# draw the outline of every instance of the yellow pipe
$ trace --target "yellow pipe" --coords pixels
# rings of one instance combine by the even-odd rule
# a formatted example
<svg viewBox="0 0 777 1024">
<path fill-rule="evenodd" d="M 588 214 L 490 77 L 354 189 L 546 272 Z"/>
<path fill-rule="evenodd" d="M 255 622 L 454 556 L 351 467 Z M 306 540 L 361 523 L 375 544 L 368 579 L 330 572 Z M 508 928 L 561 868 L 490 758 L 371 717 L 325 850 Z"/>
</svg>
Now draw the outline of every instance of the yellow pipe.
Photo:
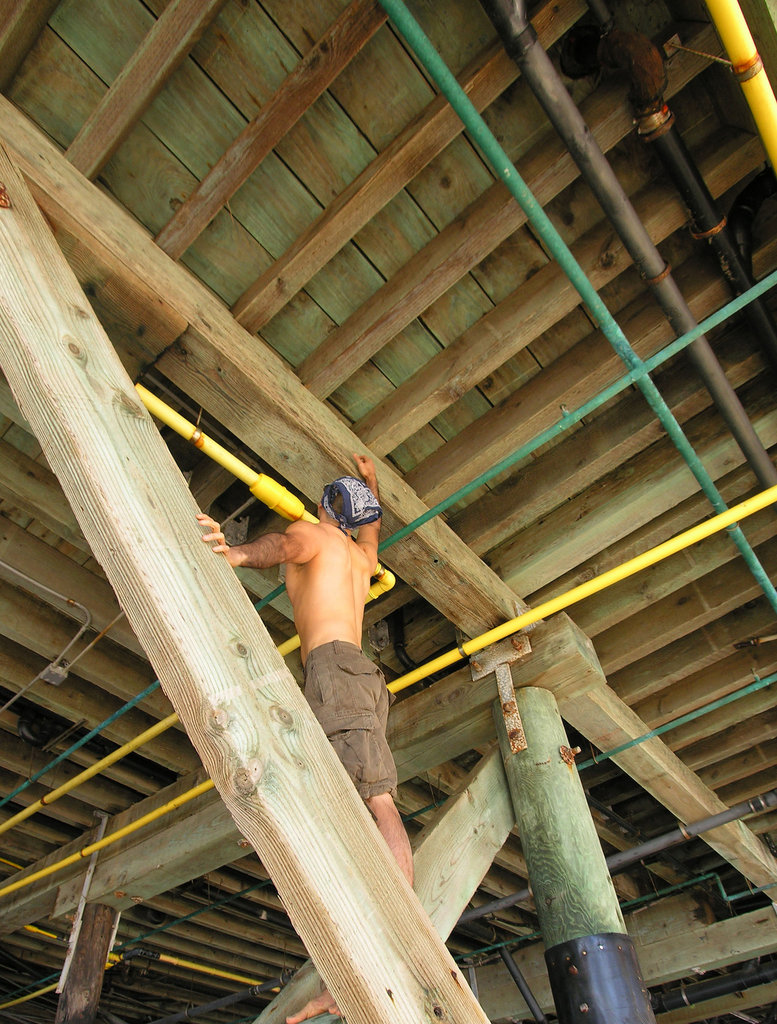
<svg viewBox="0 0 777 1024">
<path fill-rule="evenodd" d="M 0 1010 L 7 1009 L 48 993 L 56 989 L 59 981 L 56 981 L 51 984 L 34 992 L 25 995 L 1 1004 L 0 1005 Z"/>
<path fill-rule="evenodd" d="M 36 934 L 38 934 L 61 941 L 60 937 L 56 934 L 33 925 L 26 924 L 28 925 L 24 925 L 24 929 Z"/>
<path fill-rule="evenodd" d="M 0 824 L 0 835 L 17 824 L 31 816 L 42 808 L 51 804 L 128 754 L 174 725 L 179 721 L 177 714 L 173 713 L 136 737 L 58 787 L 52 790 L 41 798 Z"/>
<path fill-rule="evenodd" d="M 607 588 L 618 582 L 723 529 L 777 501 L 777 486 L 774 486 L 626 562 L 492 629 L 400 677 L 388 685 L 390 692 L 397 692 L 430 675 L 546 617 Z"/>
<path fill-rule="evenodd" d="M 158 956 L 148 960 L 147 963 L 159 962 L 191 969 L 197 972 L 250 985 L 257 985 L 263 983 L 262 979 L 252 978 L 197 963 L 184 959 L 164 954 Z"/>
<path fill-rule="evenodd" d="M 752 113 L 767 156 L 773 168 L 777 168 L 777 102 L 752 36 L 737 0 L 706 0 L 706 4 L 722 42 L 732 63 L 734 75 L 738 80 Z"/>
<path fill-rule="evenodd" d="M 135 388 L 148 411 L 158 419 L 197 447 L 247 485 L 252 494 L 278 514 L 293 521 L 302 520 L 318 524 L 318 518 L 305 510 L 302 501 L 273 479 L 252 469 L 217 442 L 210 438 L 141 384 L 136 384 Z M 378 563 L 373 575 L 375 579 L 370 589 L 369 597 L 374 598 L 396 585 L 394 575 Z"/>
<path fill-rule="evenodd" d="M 5 886 L 0 889 L 0 897 L 4 896 L 83 859 L 134 832 L 213 788 L 215 784 L 209 779 L 129 824 L 95 842 L 84 847 L 79 851 Z"/>
</svg>

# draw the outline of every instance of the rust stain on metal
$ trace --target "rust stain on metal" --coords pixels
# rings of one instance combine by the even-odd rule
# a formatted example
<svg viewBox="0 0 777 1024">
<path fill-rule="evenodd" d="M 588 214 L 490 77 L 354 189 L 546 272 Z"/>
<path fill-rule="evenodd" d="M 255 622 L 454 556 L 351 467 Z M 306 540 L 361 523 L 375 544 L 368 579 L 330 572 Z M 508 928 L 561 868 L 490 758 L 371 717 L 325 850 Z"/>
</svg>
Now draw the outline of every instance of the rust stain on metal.
<svg viewBox="0 0 777 1024">
<path fill-rule="evenodd" d="M 9 196 L 5 185 L 0 182 L 0 208 L 4 208 L 6 209 L 11 208 L 11 201 Z"/>
<path fill-rule="evenodd" d="M 560 746 L 560 754 L 563 761 L 572 767 L 575 763 L 575 756 L 581 752 L 581 748 L 579 746 L 572 748 L 565 746 Z"/>
<path fill-rule="evenodd" d="M 528 748 L 521 720 L 515 699 L 507 701 L 502 701 L 501 704 L 507 734 L 510 744 L 510 748 L 513 753 L 518 753 Z"/>
</svg>

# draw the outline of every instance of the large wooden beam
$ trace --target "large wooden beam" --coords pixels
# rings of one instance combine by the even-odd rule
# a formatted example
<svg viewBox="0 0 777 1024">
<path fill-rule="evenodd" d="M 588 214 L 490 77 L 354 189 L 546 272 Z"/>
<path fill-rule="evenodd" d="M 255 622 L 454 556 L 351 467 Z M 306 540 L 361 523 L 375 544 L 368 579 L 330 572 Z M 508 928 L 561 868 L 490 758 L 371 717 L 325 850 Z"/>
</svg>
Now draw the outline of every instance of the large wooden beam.
<svg viewBox="0 0 777 1024">
<path fill-rule="evenodd" d="M 3 18 L 0 24 L 0 91 L 4 91 L 12 80 L 60 0 L 6 0 L 3 11 Z"/>
<path fill-rule="evenodd" d="M 95 1021 L 101 994 L 107 956 L 113 939 L 117 913 L 113 908 L 93 903 L 85 906 L 65 985 L 62 990 L 56 1011 L 55 1024 L 91 1024 Z"/>
<path fill-rule="evenodd" d="M 14 106 L 0 96 L 0 113 L 4 119 L 4 140 L 32 186 L 35 197 L 49 217 L 99 253 L 120 280 L 143 295 L 163 291 L 166 306 L 191 325 L 181 341 L 159 364 L 160 369 L 244 440 L 300 491 L 318 501 L 324 482 L 353 469 L 352 453 L 364 447 L 331 409 L 314 398 L 274 353 L 236 323 L 227 309 L 191 275 L 162 252 L 130 216 L 75 171 Z M 384 561 L 455 624 L 472 635 L 514 615 L 519 598 L 439 519 L 429 522 L 388 552 Z M 393 531 L 422 514 L 428 508 L 389 466 L 378 467 L 386 533 Z"/>
<path fill-rule="evenodd" d="M 0 173 L 12 204 L 1 212 L 0 360 L 23 413 L 32 425 L 91 545 L 231 814 L 268 867 L 297 930 L 342 1009 L 356 1022 L 395 1022 L 402 1019 L 466 1021 L 486 1020 L 450 955 L 428 921 L 230 568 L 202 545 L 192 519 L 196 508 L 171 458 L 84 297 L 15 165 L 1 152 Z"/>
</svg>

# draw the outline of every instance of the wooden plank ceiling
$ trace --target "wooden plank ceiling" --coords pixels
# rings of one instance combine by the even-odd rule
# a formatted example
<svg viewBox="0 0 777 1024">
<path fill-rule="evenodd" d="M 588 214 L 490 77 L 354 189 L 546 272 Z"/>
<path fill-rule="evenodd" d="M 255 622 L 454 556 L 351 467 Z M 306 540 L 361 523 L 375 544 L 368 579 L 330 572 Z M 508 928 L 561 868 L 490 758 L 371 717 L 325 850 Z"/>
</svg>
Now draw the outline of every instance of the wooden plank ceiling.
<svg viewBox="0 0 777 1024">
<path fill-rule="evenodd" d="M 619 377 L 624 370 L 565 278 L 374 0 L 10 0 L 0 13 L 0 139 L 21 171 L 128 372 L 251 466 L 281 481 L 314 508 L 324 482 L 349 469 L 350 452 L 369 449 L 379 462 L 387 536 L 503 459 Z M 388 678 L 706 519 L 711 507 L 639 393 L 630 388 L 385 552 L 398 586 L 368 609 L 365 644 Z M 516 681 L 553 687 L 581 760 L 708 704 L 777 669 L 776 615 L 725 533 L 695 546 L 537 627 Z M 0 382 L 0 702 L 0 787 L 7 794 L 155 680 L 5 380 Z M 302 963 L 306 955 L 260 862 L 245 850 L 218 798 L 210 793 L 101 857 L 91 893 L 123 909 L 116 942 L 262 982 Z M 657 351 L 673 333 L 476 0 L 413 0 L 409 7 L 472 99 L 641 356 Z M 777 787 L 777 713 L 768 687 L 581 772 L 606 854 Z M 617 27 L 682 44 L 669 51 L 667 95 L 684 140 L 724 214 L 764 164 L 764 152 L 700 3 L 615 3 Z M 658 901 L 641 920 L 645 948 L 657 939 L 644 922 L 655 919 L 677 943 L 699 925 L 762 912 L 769 896 L 748 891 L 777 881 L 774 814 L 762 813 L 617 876 L 616 887 L 627 908 Z M 688 234 L 689 215 L 654 154 L 635 136 L 625 77 L 602 71 L 565 82 L 699 320 L 732 296 L 708 245 Z M 203 775 L 185 734 L 176 726 L 0 837 L 1 877 L 86 844 L 99 810 L 124 824 L 190 788 Z M 390 727 L 402 779 L 400 803 L 413 835 L 460 784 L 494 738 L 487 708 L 493 692 L 461 669 L 397 703 Z M 58 970 L 82 878 L 79 869 L 0 899 L 0 1001 Z M 759 490 L 757 481 L 684 354 L 656 373 L 656 382 L 729 505 Z M 213 1000 L 242 983 L 175 964 L 138 959 L 110 972 L 101 1008 L 132 1024 Z M 766 450 L 777 445 L 775 370 L 748 324 L 734 318 L 709 338 Z M 248 536 L 284 525 L 220 468 L 165 429 L 169 445 L 200 506 Z M 171 712 L 157 688 L 48 774 L 0 807 L 0 823 Z M 456 927 L 448 943 L 456 956 L 480 966 L 499 1018 L 529 1016 L 523 1002 L 495 980 L 491 943 L 535 932 L 530 901 L 488 920 L 488 938 Z M 739 936 L 685 964 L 669 953 L 651 958 L 647 982 L 665 986 L 775 955 L 774 931 L 752 948 Z M 555 63 L 571 28 L 592 22 L 583 0 L 541 0 L 529 13 Z M 526 887 L 519 836 L 511 836 L 480 885 L 474 904 Z M 765 200 L 752 223 L 754 277 L 777 267 L 774 200 Z M 770 576 L 777 566 L 777 517 L 768 509 L 746 522 L 745 532 Z M 295 633 L 283 594 L 261 613 L 277 642 Z M 64 656 L 70 670 L 59 686 L 44 678 L 79 629 L 84 607 L 91 625 Z M 255 601 L 275 588 L 278 579 L 253 571 L 242 579 Z M 747 1002 L 748 1020 L 771 1020 L 769 985 Z M 25 1020 L 52 1020 L 50 996 L 24 1004 Z M 721 1002 L 682 1019 L 736 1019 Z M 771 64 L 769 21 L 755 2 L 764 56 Z M 242 1019 L 234 1008 L 201 1016 L 213 1024 Z"/>
</svg>

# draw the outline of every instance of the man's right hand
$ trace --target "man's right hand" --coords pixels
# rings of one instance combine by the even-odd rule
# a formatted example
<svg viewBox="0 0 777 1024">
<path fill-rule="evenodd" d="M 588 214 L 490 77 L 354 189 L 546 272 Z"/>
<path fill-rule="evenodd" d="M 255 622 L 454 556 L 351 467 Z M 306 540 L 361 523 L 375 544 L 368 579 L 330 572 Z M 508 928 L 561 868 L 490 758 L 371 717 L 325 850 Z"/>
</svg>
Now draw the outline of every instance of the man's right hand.
<svg viewBox="0 0 777 1024">
<path fill-rule="evenodd" d="M 196 517 L 199 523 L 211 531 L 201 536 L 201 540 L 205 543 L 209 543 L 214 553 L 224 553 L 231 565 L 229 552 L 231 550 L 220 527 L 220 524 L 205 513 L 198 513 Z"/>
</svg>

